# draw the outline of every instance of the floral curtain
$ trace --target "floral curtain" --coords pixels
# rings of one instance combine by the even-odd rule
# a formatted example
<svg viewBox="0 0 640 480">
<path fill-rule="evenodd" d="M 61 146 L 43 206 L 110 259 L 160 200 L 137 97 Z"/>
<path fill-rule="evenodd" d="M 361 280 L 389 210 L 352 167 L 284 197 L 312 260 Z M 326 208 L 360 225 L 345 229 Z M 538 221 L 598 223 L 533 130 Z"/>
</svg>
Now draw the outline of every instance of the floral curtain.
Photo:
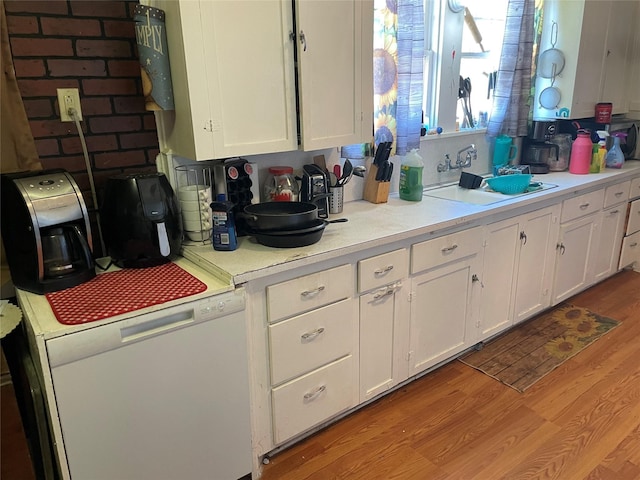
<svg viewBox="0 0 640 480">
<path fill-rule="evenodd" d="M 536 15 L 535 0 L 509 0 L 506 19 L 505 32 L 495 90 L 493 106 L 487 129 L 487 135 L 493 137 L 499 134 L 505 134 L 513 137 L 518 136 L 526 136 L 528 132 L 528 123 L 532 94 L 532 62 L 535 37 L 535 29 L 534 22 Z"/>
<path fill-rule="evenodd" d="M 422 118 L 424 34 L 424 13 L 422 0 L 375 0 L 374 25 L 374 140 L 376 145 L 382 142 L 393 141 L 394 154 L 404 155 L 412 149 L 419 147 Z"/>
</svg>

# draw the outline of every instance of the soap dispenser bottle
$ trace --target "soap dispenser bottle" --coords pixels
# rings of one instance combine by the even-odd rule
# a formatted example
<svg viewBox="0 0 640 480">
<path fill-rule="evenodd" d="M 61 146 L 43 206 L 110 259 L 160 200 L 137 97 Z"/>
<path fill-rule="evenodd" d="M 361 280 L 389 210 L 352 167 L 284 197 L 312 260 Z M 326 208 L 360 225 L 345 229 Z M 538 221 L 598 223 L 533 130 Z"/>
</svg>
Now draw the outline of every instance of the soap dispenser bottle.
<svg viewBox="0 0 640 480">
<path fill-rule="evenodd" d="M 213 223 L 213 246 L 215 250 L 226 251 L 234 251 L 237 247 L 237 239 L 233 211 L 233 204 L 226 200 L 226 194 L 218 194 L 216 200 L 210 204 Z"/>
<path fill-rule="evenodd" d="M 608 152 L 606 158 L 606 167 L 611 168 L 621 168 L 624 163 L 625 158 L 623 153 L 620 147 L 620 140 L 628 135 L 622 132 L 616 132 L 611 135 L 614 141 L 613 145 Z"/>
</svg>

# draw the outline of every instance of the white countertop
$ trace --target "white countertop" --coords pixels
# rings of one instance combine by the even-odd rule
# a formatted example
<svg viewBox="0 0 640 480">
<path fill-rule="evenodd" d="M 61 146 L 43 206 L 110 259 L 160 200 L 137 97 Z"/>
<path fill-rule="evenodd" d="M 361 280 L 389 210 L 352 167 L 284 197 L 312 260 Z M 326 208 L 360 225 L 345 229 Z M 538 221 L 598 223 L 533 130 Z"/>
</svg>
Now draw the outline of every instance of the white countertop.
<svg viewBox="0 0 640 480">
<path fill-rule="evenodd" d="M 475 205 L 425 196 L 421 202 L 402 201 L 397 195 L 390 196 L 387 203 L 373 204 L 366 201 L 347 202 L 341 215 L 332 215 L 329 219 L 348 218 L 348 222 L 327 225 L 319 242 L 309 246 L 294 248 L 275 248 L 262 246 L 252 237 L 242 237 L 238 239 L 238 249 L 230 252 L 214 251 L 212 245 L 184 246 L 183 255 L 209 272 L 222 278 L 229 279 L 236 285 L 293 268 L 311 264 L 350 254 L 374 247 L 467 224 L 489 216 L 532 206 L 540 202 L 570 196 L 579 190 L 587 191 L 640 175 L 640 161 L 626 161 L 622 169 L 609 169 L 598 174 L 574 175 L 567 172 L 556 172 L 535 176 L 533 180 L 559 185 L 554 188 L 511 198 L 504 201 L 487 205 Z"/>
<path fill-rule="evenodd" d="M 68 325 L 58 322 L 45 295 L 28 292 L 24 290 L 16 289 L 17 296 L 24 315 L 36 335 L 42 336 L 46 339 L 52 338 L 103 325 L 128 318 L 153 312 L 158 310 L 209 297 L 213 295 L 233 290 L 233 286 L 229 281 L 225 282 L 198 267 L 188 260 L 179 257 L 173 262 L 194 276 L 207 285 L 207 289 L 203 292 L 147 307 L 104 319 L 76 325 Z M 115 271 L 120 269 L 112 266 L 108 271 Z M 82 311 L 77 313 L 81 315 Z"/>
</svg>

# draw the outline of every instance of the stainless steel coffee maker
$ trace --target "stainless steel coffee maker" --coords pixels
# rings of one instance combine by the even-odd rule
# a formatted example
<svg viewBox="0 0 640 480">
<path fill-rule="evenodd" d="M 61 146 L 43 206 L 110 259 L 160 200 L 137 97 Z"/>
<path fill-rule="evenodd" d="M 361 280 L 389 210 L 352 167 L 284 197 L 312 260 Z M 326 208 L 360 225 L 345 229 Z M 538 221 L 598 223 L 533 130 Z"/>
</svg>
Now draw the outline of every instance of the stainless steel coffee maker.
<svg viewBox="0 0 640 480">
<path fill-rule="evenodd" d="M 13 283 L 18 288 L 41 294 L 69 288 L 89 280 L 95 276 L 95 266 L 92 254 L 92 237 L 86 206 L 79 188 L 71 175 L 63 170 L 2 174 L 1 189 L 2 206 L 1 231 Z"/>
</svg>

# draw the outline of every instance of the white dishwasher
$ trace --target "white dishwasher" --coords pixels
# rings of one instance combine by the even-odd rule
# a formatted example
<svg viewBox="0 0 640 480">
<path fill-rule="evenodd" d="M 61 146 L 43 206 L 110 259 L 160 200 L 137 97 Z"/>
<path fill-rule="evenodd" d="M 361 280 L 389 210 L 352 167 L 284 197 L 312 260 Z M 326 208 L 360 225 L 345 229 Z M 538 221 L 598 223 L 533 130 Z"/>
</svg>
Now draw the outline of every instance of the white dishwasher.
<svg viewBox="0 0 640 480">
<path fill-rule="evenodd" d="M 46 344 L 69 473 L 72 479 L 166 480 L 186 479 L 236 480 L 252 472 L 248 369 L 244 289 L 225 293 L 49 340 Z"/>
</svg>

